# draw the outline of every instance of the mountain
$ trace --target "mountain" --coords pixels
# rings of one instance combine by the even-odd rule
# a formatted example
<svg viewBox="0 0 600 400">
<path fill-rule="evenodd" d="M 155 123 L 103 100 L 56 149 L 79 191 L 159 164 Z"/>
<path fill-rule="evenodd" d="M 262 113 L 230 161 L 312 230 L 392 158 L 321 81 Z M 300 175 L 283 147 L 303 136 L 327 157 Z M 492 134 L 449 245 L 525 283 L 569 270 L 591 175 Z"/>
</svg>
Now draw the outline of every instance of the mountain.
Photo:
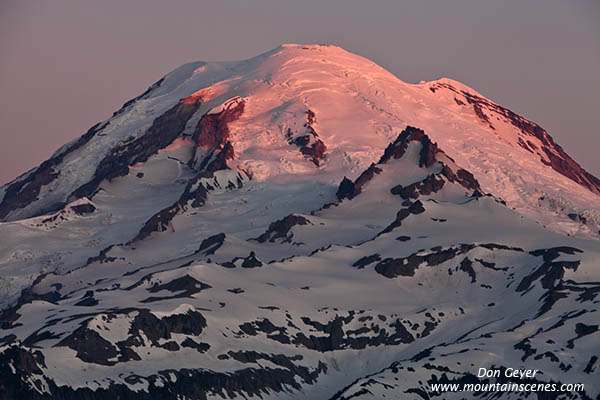
<svg viewBox="0 0 600 400">
<path fill-rule="evenodd" d="M 0 394 L 7 399 L 147 399 L 268 398 L 279 399 L 464 398 L 465 392 L 440 392 L 433 384 L 494 382 L 476 377 L 479 368 L 539 370 L 539 374 L 517 382 L 536 384 L 585 384 L 579 388 L 543 394 L 552 398 L 591 399 L 600 395 L 598 329 L 600 193 L 600 181 L 577 164 L 542 128 L 450 78 L 408 85 L 370 61 L 334 46 L 284 45 L 247 61 L 189 63 L 171 72 L 79 138 L 59 149 L 50 159 L 0 189 L 0 303 Z M 533 398 L 533 392 L 506 391 L 483 394 L 505 399 Z"/>
</svg>

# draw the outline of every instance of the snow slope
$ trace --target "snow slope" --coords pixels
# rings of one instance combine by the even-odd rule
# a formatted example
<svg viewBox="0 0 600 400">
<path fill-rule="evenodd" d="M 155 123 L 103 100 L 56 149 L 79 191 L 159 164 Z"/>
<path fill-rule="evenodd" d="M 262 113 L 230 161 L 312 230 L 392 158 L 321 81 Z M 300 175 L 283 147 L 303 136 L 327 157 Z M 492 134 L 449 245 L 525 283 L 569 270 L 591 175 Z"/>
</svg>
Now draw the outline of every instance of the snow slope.
<svg viewBox="0 0 600 400">
<path fill-rule="evenodd" d="M 598 222 L 597 197 L 590 192 L 600 193 L 600 183 L 564 160 L 566 177 L 552 167 L 550 153 L 556 158 L 567 158 L 541 128 L 486 99 L 474 90 L 449 79 L 408 85 L 370 61 L 334 46 L 284 45 L 269 52 L 245 61 L 224 63 L 192 63 L 179 68 L 167 75 L 145 93 L 106 121 L 90 140 L 78 149 L 68 152 L 68 144 L 56 154 L 67 153 L 53 169 L 59 176 L 39 188 L 38 200 L 13 210 L 3 203 L 3 218 L 11 220 L 35 215 L 64 204 L 77 188 L 91 180 L 101 159 L 118 144 L 144 134 L 154 119 L 182 99 L 199 98 L 202 103 L 188 122 L 187 131 L 191 130 L 198 118 L 212 108 L 218 109 L 226 100 L 241 96 L 246 104 L 243 115 L 231 125 L 231 141 L 236 154 L 236 164 L 251 172 L 256 180 L 277 179 L 315 179 L 332 184 L 344 174 L 354 176 L 368 166 L 385 146 L 407 125 L 416 126 L 424 130 L 464 167 L 472 171 L 486 189 L 497 194 L 519 211 L 559 230 L 571 233 L 597 231 Z M 316 169 L 304 161 L 285 136 L 288 132 L 295 137 L 305 134 L 306 113 L 309 109 L 316 115 L 312 126 L 326 146 L 326 160 Z M 589 230 L 577 221 L 567 218 L 567 214 L 578 214 L 588 222 Z M 23 181 L 31 172 L 16 180 Z M 11 184 L 2 188 L 5 193 Z"/>
<path fill-rule="evenodd" d="M 242 398 L 259 395 L 265 398 L 410 398 L 416 392 L 434 397 L 430 384 L 438 380 L 472 379 L 476 365 L 537 368 L 543 372 L 538 382 L 585 382 L 585 390 L 563 398 L 594 398 L 599 395 L 597 318 L 600 182 L 577 165 L 541 128 L 449 78 L 415 85 L 403 82 L 370 61 L 334 46 L 284 45 L 247 61 L 219 63 L 192 63 L 176 69 L 80 138 L 60 148 L 48 161 L 0 189 L 0 298 L 4 309 L 0 317 L 0 391 L 4 398 L 141 398 Z"/>
</svg>

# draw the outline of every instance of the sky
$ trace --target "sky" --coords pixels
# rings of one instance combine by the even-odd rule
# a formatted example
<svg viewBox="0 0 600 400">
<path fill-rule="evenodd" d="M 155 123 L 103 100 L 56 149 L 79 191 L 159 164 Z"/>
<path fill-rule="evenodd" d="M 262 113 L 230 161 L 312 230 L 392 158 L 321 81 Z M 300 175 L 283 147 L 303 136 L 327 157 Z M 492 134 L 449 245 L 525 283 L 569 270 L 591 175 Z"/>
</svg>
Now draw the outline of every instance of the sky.
<svg viewBox="0 0 600 400">
<path fill-rule="evenodd" d="M 541 125 L 588 171 L 600 177 L 600 2 L 596 0 L 504 0 L 403 1 L 307 0 L 200 1 L 182 0 L 0 0 L 0 186 L 46 159 L 63 144 L 79 136 L 175 67 L 190 61 L 217 61 L 247 59 L 285 43 L 320 43 L 335 44 L 372 60 L 408 83 L 449 77 L 462 82 L 496 102 Z"/>
</svg>

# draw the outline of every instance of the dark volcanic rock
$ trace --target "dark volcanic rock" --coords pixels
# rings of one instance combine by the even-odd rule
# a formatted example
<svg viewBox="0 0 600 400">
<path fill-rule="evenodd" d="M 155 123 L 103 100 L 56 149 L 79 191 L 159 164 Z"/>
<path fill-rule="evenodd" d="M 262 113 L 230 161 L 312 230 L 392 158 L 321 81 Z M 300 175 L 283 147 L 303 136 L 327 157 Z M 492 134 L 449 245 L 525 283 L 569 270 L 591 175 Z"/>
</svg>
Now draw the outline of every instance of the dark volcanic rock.
<svg viewBox="0 0 600 400">
<path fill-rule="evenodd" d="M 352 264 L 352 266 L 356 267 L 359 269 L 361 269 L 370 264 L 381 260 L 381 256 L 378 254 L 374 254 L 369 256 L 365 256 L 361 258 Z"/>
<path fill-rule="evenodd" d="M 325 154 L 327 147 L 312 126 L 316 120 L 315 114 L 312 110 L 308 109 L 306 113 L 306 121 L 304 125 L 306 132 L 296 137 L 289 127 L 285 136 L 289 144 L 297 146 L 305 157 L 309 159 L 318 167 L 321 161 L 325 158 Z"/>
<path fill-rule="evenodd" d="M 388 258 L 378 263 L 375 267 L 375 271 L 388 278 L 394 278 L 398 276 L 414 276 L 416 270 L 420 265 L 424 263 L 429 266 L 435 266 L 443 263 L 461 254 L 464 254 L 478 246 L 471 244 L 461 244 L 461 245 L 443 250 L 439 247 L 427 255 L 420 255 L 416 253 L 404 258 Z M 469 274 L 473 280 L 476 274 L 472 268 L 472 262 L 466 258 L 461 264 L 461 269 Z"/>
<path fill-rule="evenodd" d="M 327 370 L 326 364 L 320 363 L 312 370 L 286 367 L 276 368 L 245 368 L 225 373 L 199 369 L 164 370 L 147 377 L 135 375 L 126 376 L 124 380 L 129 384 L 148 382 L 147 390 L 135 391 L 123 383 L 112 383 L 106 388 L 100 387 L 93 390 L 86 387 L 74 389 L 67 386 L 59 386 L 51 380 L 46 381 L 49 395 L 41 394 L 29 385 L 26 379 L 39 370 L 38 365 L 43 365 L 43 357 L 39 351 L 32 353 L 15 347 L 9 354 L 4 353 L 0 356 L 1 392 L 3 399 L 10 400 L 28 399 L 33 400 L 48 400 L 52 399 L 71 400 L 111 400 L 115 399 L 140 400 L 152 400 L 173 399 L 182 397 L 204 400 L 217 394 L 222 394 L 228 398 L 241 397 L 260 397 L 267 394 L 289 392 L 291 388 L 297 391 L 302 388 L 298 378 L 305 383 L 314 383 L 319 376 Z M 270 357 L 281 365 L 287 362 L 276 355 Z M 32 368 L 26 375 L 20 371 L 22 367 Z M 17 374 L 13 372 L 10 365 L 18 365 Z M 171 380 L 172 375 L 175 379 Z"/>
<path fill-rule="evenodd" d="M 396 140 L 388 146 L 384 152 L 384 154 L 379 161 L 379 164 L 383 164 L 392 159 L 400 159 L 405 153 L 409 143 L 412 141 L 420 142 L 422 146 L 420 152 L 419 165 L 421 167 L 429 167 L 433 165 L 436 160 L 436 155 L 439 151 L 437 144 L 433 143 L 425 133 L 423 130 L 409 126 L 407 126 L 404 131 L 402 131 Z"/>
<path fill-rule="evenodd" d="M 542 287 L 546 289 L 550 289 L 554 287 L 556 281 L 559 281 L 563 279 L 565 269 L 577 270 L 577 269 L 581 261 L 559 261 L 557 262 L 545 262 L 532 273 L 524 277 L 519 284 L 516 290 L 518 292 L 527 290 L 535 280 L 541 278 Z"/>
<path fill-rule="evenodd" d="M 586 219 L 583 215 L 576 213 L 570 213 L 566 215 L 572 220 L 576 222 L 580 222 L 584 224 L 588 223 L 587 222 L 587 217 Z"/>
<path fill-rule="evenodd" d="M 454 92 L 473 106 L 476 115 L 493 129 L 488 117 L 484 114 L 483 110 L 488 110 L 503 117 L 519 130 L 522 136 L 518 142 L 521 147 L 530 152 L 536 151 L 539 156 L 541 161 L 551 167 L 556 171 L 564 176 L 585 187 L 596 194 L 600 194 L 600 179 L 591 174 L 585 170 L 565 152 L 561 146 L 554 142 L 553 138 L 542 128 L 538 125 L 518 115 L 510 110 L 481 97 L 463 90 L 459 90 L 447 83 L 437 83 L 434 89 L 441 88 L 445 88 Z M 527 138 L 535 137 L 541 142 L 541 151 L 538 150 Z"/>
<path fill-rule="evenodd" d="M 319 166 L 324 157 L 327 148 L 323 141 L 319 139 L 315 139 L 314 143 L 309 146 L 302 146 L 300 150 L 302 154 L 303 154 L 312 160 L 313 163 L 317 166 Z"/>
<path fill-rule="evenodd" d="M 570 349 L 574 348 L 574 342 L 578 339 L 596 332 L 600 329 L 598 325 L 587 325 L 583 323 L 576 323 L 575 328 L 575 332 L 577 336 L 575 338 L 571 339 L 567 342 L 567 348 L 571 348 Z"/>
<path fill-rule="evenodd" d="M 375 271 L 388 278 L 394 278 L 398 276 L 414 276 L 416 270 L 423 260 L 423 259 L 417 256 L 410 256 L 407 258 L 399 258 L 401 259 L 388 258 L 382 261 L 375 266 Z"/>
<path fill-rule="evenodd" d="M 336 193 L 336 197 L 340 200 L 347 198 L 351 198 L 354 194 L 355 187 L 353 182 L 351 180 L 344 176 L 343 180 L 340 182 L 339 187 Z"/>
<path fill-rule="evenodd" d="M 85 204 L 82 204 L 76 205 L 69 207 L 78 215 L 84 215 L 92 213 L 96 210 L 96 208 L 93 204 L 89 203 Z"/>
<path fill-rule="evenodd" d="M 292 344 L 320 352 L 326 352 L 344 349 L 364 349 L 368 347 L 387 345 L 396 345 L 404 343 L 410 343 L 414 341 L 414 337 L 410 334 L 401 321 L 397 319 L 389 322 L 384 327 L 374 324 L 354 330 L 347 330 L 343 328 L 354 320 L 355 312 L 350 310 L 347 316 L 340 316 L 336 314 L 332 319 L 325 323 L 313 320 L 307 317 L 302 317 L 302 322 L 310 327 L 312 334 L 307 335 L 300 331 L 294 335 L 288 334 L 288 328 L 274 325 L 266 318 L 252 322 L 245 323 L 239 326 L 241 333 L 251 336 L 256 336 L 260 334 L 265 334 L 267 338 L 285 344 Z M 379 321 L 385 321 L 387 317 L 381 316 Z M 288 326 L 295 327 L 294 323 Z"/>
<path fill-rule="evenodd" d="M 376 175 L 382 172 L 382 169 L 378 167 L 374 164 L 371 164 L 356 180 L 354 183 L 354 189 L 352 195 L 349 197 L 350 199 L 362 192 L 364 186 Z"/>
<path fill-rule="evenodd" d="M 179 199 L 173 204 L 163 209 L 151 217 L 144 225 L 133 239 L 128 244 L 144 239 L 149 236 L 154 232 L 163 232 L 172 229 L 171 222 L 180 212 L 186 208 L 187 204 L 191 202 L 191 207 L 199 207 L 205 204 L 208 194 L 206 188 L 200 183 L 196 184 L 196 180 L 189 182 Z"/>
<path fill-rule="evenodd" d="M 213 255 L 223 244 L 225 240 L 226 235 L 224 233 L 220 233 L 203 240 L 197 252 L 206 255 Z"/>
<path fill-rule="evenodd" d="M 118 356 L 118 351 L 110 342 L 105 339 L 97 332 L 82 325 L 69 335 L 53 347 L 69 347 L 77 352 L 77 357 L 83 361 L 103 365 L 114 365 L 117 361 L 108 361 Z"/>
<path fill-rule="evenodd" d="M 338 188 L 336 195 L 339 201 L 346 199 L 351 199 L 362 192 L 364 186 L 376 175 L 382 172 L 382 165 L 393 159 L 398 159 L 404 156 L 410 142 L 416 142 L 421 144 L 421 149 L 419 155 L 419 165 L 422 169 L 431 167 L 438 161 L 443 170 L 429 175 L 424 179 L 406 186 L 398 185 L 391 188 L 391 193 L 400 196 L 404 199 L 416 199 L 420 195 L 427 195 L 438 192 L 443 188 L 445 181 L 441 176 L 446 177 L 448 181 L 457 183 L 471 190 L 477 190 L 481 187 L 471 173 L 463 169 L 459 169 L 455 172 L 445 164 L 437 160 L 437 155 L 444 152 L 437 147 L 423 131 L 415 127 L 407 126 L 394 142 L 388 146 L 377 164 L 372 164 L 353 182 L 344 177 Z"/>
<path fill-rule="evenodd" d="M 145 299 L 140 302 L 144 303 L 148 303 L 162 300 L 180 298 L 190 297 L 197 293 L 201 292 L 202 290 L 211 289 L 210 285 L 203 283 L 188 275 L 184 275 L 169 282 L 164 284 L 156 285 L 147 290 L 152 293 L 156 293 L 164 290 L 175 294 L 171 296 L 151 297 Z"/>
<path fill-rule="evenodd" d="M 173 228 L 170 222 L 180 213 L 190 206 L 194 208 L 200 207 L 204 205 L 208 196 L 208 189 L 211 188 L 209 184 L 200 182 L 201 179 L 208 179 L 212 178 L 216 180 L 215 175 L 216 171 L 228 169 L 227 160 L 234 159 L 234 151 L 231 142 L 227 141 L 222 144 L 218 143 L 212 147 L 201 163 L 198 172 L 193 178 L 189 180 L 183 192 L 180 197 L 176 202 L 153 215 L 144 225 L 134 239 L 129 242 L 129 244 L 147 237 L 154 232 L 163 232 Z M 227 109 L 218 114 L 209 114 L 212 115 L 224 115 L 224 120 L 229 121 L 243 112 L 243 100 L 236 107 Z M 236 184 L 230 183 L 227 189 L 241 188 L 243 184 L 240 173 L 238 175 Z M 227 137 L 229 132 L 226 123 L 223 125 L 216 125 L 222 130 L 227 130 L 221 133 Z M 193 167 L 194 161 L 194 156 L 190 161 L 190 167 Z"/>
<path fill-rule="evenodd" d="M 555 287 L 557 282 L 562 281 L 565 269 L 571 269 L 576 271 L 581 261 L 553 261 L 563 253 L 570 255 L 583 252 L 576 248 L 565 246 L 545 249 L 541 249 L 529 252 L 536 257 L 542 256 L 544 263 L 530 274 L 524 277 L 519 284 L 516 290 L 518 292 L 524 291 L 530 288 L 531 284 L 536 280 L 541 278 L 542 287 L 546 289 L 551 289 Z"/>
<path fill-rule="evenodd" d="M 419 197 L 419 195 L 428 195 L 437 192 L 443 188 L 444 184 L 444 180 L 436 178 L 435 174 L 430 174 L 423 180 L 419 182 L 414 183 L 404 187 L 400 185 L 394 186 L 390 191 L 393 195 L 398 195 L 404 199 L 415 199 Z"/>
<path fill-rule="evenodd" d="M 378 235 L 378 236 L 382 234 L 390 232 L 397 227 L 401 226 L 402 221 L 412 214 L 422 214 L 425 210 L 421 201 L 417 200 L 416 202 L 410 204 L 407 208 L 403 208 L 398 211 L 395 220 L 382 231 Z"/>
<path fill-rule="evenodd" d="M 91 291 L 87 291 L 79 302 L 75 303 L 75 306 L 90 307 L 97 305 L 99 302 L 94 297 L 94 292 L 90 290 Z"/>
<path fill-rule="evenodd" d="M 198 123 L 193 134 L 193 139 L 197 145 L 203 148 L 211 148 L 217 146 L 223 146 L 229 138 L 230 131 L 227 124 L 236 120 L 242 115 L 245 107 L 245 102 L 240 99 L 235 99 L 225 106 L 223 110 L 217 113 L 207 114 L 202 117 Z"/>
<path fill-rule="evenodd" d="M 108 122 L 103 124 L 99 123 L 92 127 L 73 144 L 65 150 L 57 155 L 45 161 L 37 168 L 32 171 L 23 179 L 17 180 L 8 186 L 4 197 L 0 205 L 0 221 L 4 221 L 11 212 L 17 209 L 22 208 L 37 200 L 42 187 L 52 182 L 59 174 L 57 168 L 62 162 L 65 156 L 80 148 L 90 141 L 94 136 L 108 125 Z M 61 208 L 65 204 L 64 202 L 54 206 L 50 209 L 33 211 L 26 215 L 30 217 L 40 215 Z"/>
<path fill-rule="evenodd" d="M 182 340 L 181 346 L 185 348 L 193 348 L 197 350 L 198 352 L 203 353 L 209 350 L 211 346 L 207 343 L 198 343 L 192 339 L 190 338 L 186 338 L 183 342 Z"/>
<path fill-rule="evenodd" d="M 471 260 L 467 257 L 465 257 L 461 262 L 458 268 L 460 270 L 465 272 L 469 275 L 471 279 L 471 283 L 475 283 L 476 281 L 476 274 L 473 268 L 473 264 Z"/>
<path fill-rule="evenodd" d="M 148 290 L 153 293 L 163 290 L 166 290 L 172 292 L 176 292 L 185 291 L 188 296 L 199 292 L 205 289 L 211 288 L 211 286 L 199 281 L 192 277 L 188 275 L 183 276 L 175 279 L 167 283 L 153 286 Z"/>
<path fill-rule="evenodd" d="M 76 189 L 69 198 L 74 199 L 92 195 L 104 179 L 110 180 L 125 175 L 129 172 L 129 166 L 145 161 L 159 150 L 169 145 L 180 135 L 189 119 L 197 110 L 200 105 L 200 100 L 192 98 L 184 99 L 153 121 L 152 125 L 142 136 L 121 142 L 116 146 L 102 159 L 97 167 L 92 180 Z"/>
<path fill-rule="evenodd" d="M 173 205 L 165 208 L 152 216 L 144 225 L 133 239 L 129 242 L 130 244 L 136 241 L 141 240 L 149 236 L 154 232 L 163 232 L 168 230 L 172 220 L 183 207 L 179 201 Z"/>
<path fill-rule="evenodd" d="M 271 223 L 266 232 L 254 240 L 263 243 L 267 241 L 274 242 L 278 239 L 282 239 L 282 242 L 291 242 L 293 235 L 290 231 L 295 225 L 307 225 L 312 223 L 309 220 L 302 216 L 291 214 L 282 219 Z"/>
<path fill-rule="evenodd" d="M 227 169 L 226 160 L 234 158 L 234 148 L 228 140 L 230 133 L 228 124 L 238 119 L 244 113 L 245 103 L 241 98 L 236 98 L 231 100 L 223 106 L 223 110 L 217 113 L 210 114 L 206 114 L 201 118 L 196 127 L 192 137 L 197 146 L 194 149 L 192 157 L 189 162 L 189 166 L 200 171 L 208 171 L 213 172 L 222 169 Z M 204 149 L 206 153 L 203 159 L 198 164 L 197 153 L 199 148 Z"/>
<path fill-rule="evenodd" d="M 260 267 L 264 264 L 261 261 L 256 258 L 254 251 L 251 251 L 250 255 L 246 258 L 244 260 L 241 266 L 244 268 L 253 268 Z"/>
</svg>

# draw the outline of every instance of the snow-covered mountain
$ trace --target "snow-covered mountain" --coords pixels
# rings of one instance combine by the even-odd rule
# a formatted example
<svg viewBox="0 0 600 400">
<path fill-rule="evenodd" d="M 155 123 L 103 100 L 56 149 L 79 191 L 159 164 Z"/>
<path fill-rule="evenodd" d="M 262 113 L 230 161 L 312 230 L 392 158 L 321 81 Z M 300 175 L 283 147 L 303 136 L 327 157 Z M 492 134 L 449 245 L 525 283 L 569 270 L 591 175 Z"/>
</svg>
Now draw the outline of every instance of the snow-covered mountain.
<svg viewBox="0 0 600 400">
<path fill-rule="evenodd" d="M 247 61 L 187 64 L 170 73 L 78 139 L 62 147 L 50 159 L 0 189 L 0 361 L 0 394 L 7 399 L 186 399 L 263 397 L 296 399 L 463 398 L 470 393 L 437 393 L 431 384 L 473 381 L 479 367 L 536 369 L 541 371 L 530 383 L 584 383 L 586 388 L 557 398 L 595 398 L 600 394 L 598 329 L 600 181 L 580 167 L 542 128 L 450 78 L 408 85 L 370 61 L 334 46 L 284 45 Z M 532 392 L 485 393 L 503 398 L 534 398 Z"/>
</svg>

